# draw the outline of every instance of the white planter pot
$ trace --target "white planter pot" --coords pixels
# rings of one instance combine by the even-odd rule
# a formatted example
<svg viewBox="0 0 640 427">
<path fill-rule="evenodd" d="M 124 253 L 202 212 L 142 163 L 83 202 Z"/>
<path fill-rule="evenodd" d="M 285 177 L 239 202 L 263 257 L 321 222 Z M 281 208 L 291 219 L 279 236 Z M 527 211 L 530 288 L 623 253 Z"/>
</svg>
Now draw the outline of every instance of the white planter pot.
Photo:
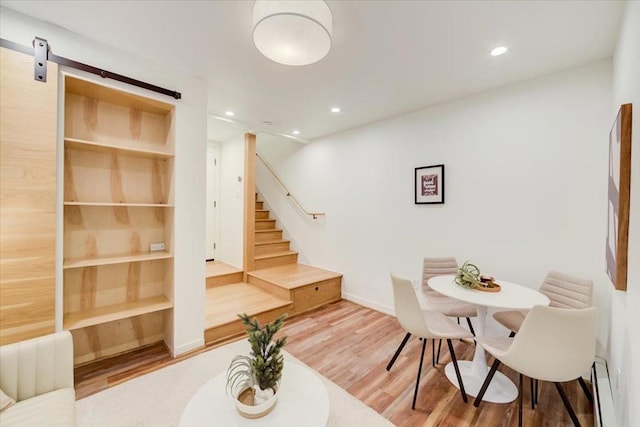
<svg viewBox="0 0 640 427">
<path fill-rule="evenodd" d="M 239 413 L 244 417 L 253 419 L 262 417 L 266 415 L 272 411 L 278 399 L 277 389 L 273 396 L 264 402 L 258 405 L 248 405 L 244 404 L 237 399 L 237 395 L 234 399 L 234 402 Z"/>
</svg>

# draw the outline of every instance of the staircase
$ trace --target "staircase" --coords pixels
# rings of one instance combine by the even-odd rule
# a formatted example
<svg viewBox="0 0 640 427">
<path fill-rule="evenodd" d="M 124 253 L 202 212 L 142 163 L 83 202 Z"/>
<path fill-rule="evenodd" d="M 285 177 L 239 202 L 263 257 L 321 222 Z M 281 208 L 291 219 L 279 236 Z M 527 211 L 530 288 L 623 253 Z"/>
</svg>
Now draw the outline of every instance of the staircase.
<svg viewBox="0 0 640 427">
<path fill-rule="evenodd" d="M 290 316 L 302 313 L 341 299 L 341 274 L 297 263 L 298 253 L 290 249 L 290 241 L 283 239 L 283 230 L 277 228 L 276 220 L 270 218 L 270 211 L 264 209 L 264 202 L 259 201 L 256 193 L 255 217 L 254 271 L 246 272 L 245 282 L 241 279 L 245 276 L 244 271 L 219 262 L 207 263 L 206 318 L 205 340 L 207 344 L 223 341 L 244 333 L 244 328 L 237 316 L 238 313 L 246 313 L 252 317 L 257 317 L 261 323 L 272 321 L 285 312 Z"/>
</svg>

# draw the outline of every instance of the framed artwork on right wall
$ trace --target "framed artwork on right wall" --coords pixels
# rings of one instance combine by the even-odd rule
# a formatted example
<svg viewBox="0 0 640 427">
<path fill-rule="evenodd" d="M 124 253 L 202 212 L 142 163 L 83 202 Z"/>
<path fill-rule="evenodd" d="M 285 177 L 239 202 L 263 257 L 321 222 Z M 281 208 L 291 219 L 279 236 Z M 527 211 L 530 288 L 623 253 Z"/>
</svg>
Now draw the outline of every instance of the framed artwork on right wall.
<svg viewBox="0 0 640 427">
<path fill-rule="evenodd" d="M 626 292 L 627 285 L 628 243 L 630 198 L 632 115 L 632 104 L 625 104 L 620 107 L 609 136 L 609 156 L 607 225 L 606 248 L 606 271 L 615 288 Z"/>
</svg>

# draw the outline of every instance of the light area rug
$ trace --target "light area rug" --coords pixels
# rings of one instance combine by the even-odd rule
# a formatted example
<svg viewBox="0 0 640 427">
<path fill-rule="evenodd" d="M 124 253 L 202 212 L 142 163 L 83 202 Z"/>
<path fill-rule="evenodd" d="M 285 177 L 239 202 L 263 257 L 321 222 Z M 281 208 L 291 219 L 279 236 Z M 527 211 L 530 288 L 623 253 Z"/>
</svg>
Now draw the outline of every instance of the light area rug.
<svg viewBox="0 0 640 427">
<path fill-rule="evenodd" d="M 76 402 L 76 422 L 79 427 L 97 427 L 178 426 L 183 411 L 191 398 L 209 379 L 226 370 L 233 356 L 240 354 L 249 354 L 250 348 L 247 340 L 241 340 L 206 352 L 118 385 L 80 400 Z M 328 426 L 347 427 L 365 426 L 370 427 L 379 427 L 394 426 L 389 421 L 329 380 L 314 371 L 326 386 L 330 403 L 330 412 Z M 285 364 L 290 361 L 307 366 L 283 350 Z M 216 426 L 216 420 L 210 420 L 209 425 Z"/>
</svg>

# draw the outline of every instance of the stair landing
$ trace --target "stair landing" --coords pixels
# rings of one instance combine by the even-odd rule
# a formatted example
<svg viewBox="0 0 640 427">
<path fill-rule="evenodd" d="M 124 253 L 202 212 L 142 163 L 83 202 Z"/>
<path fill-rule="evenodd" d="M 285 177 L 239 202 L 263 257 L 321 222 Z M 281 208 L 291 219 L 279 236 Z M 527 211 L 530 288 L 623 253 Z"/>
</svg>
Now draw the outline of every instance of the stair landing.
<svg viewBox="0 0 640 427">
<path fill-rule="evenodd" d="M 288 264 L 250 272 L 247 275 L 270 282 L 282 288 L 290 290 L 318 282 L 342 277 L 342 274 L 317 268 L 303 264 Z"/>
<path fill-rule="evenodd" d="M 277 266 L 247 273 L 247 281 L 283 299 L 288 299 L 294 303 L 290 314 L 295 315 L 341 299 L 341 288 L 342 274 L 317 268 L 303 264 L 296 263 Z"/>
</svg>

